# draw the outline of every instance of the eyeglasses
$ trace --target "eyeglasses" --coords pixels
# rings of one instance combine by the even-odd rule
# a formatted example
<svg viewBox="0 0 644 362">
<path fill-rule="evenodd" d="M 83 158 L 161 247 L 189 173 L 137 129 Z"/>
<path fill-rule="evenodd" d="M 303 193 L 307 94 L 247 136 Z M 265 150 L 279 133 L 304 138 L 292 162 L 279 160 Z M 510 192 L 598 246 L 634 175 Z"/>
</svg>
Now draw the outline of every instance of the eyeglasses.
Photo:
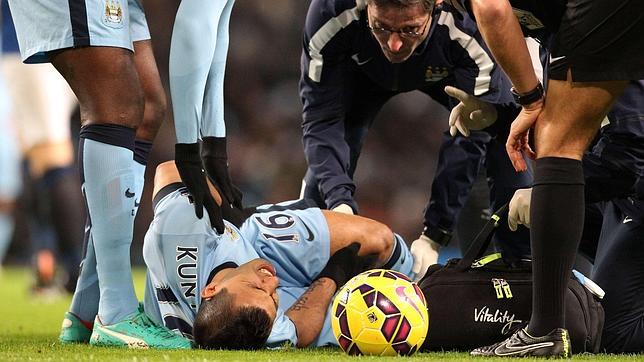
<svg viewBox="0 0 644 362">
<path fill-rule="evenodd" d="M 407 27 L 397 30 L 390 29 L 382 27 L 374 27 L 368 22 L 367 26 L 376 37 L 387 39 L 394 33 L 397 33 L 401 38 L 410 39 L 415 39 L 421 37 L 424 33 L 430 21 L 431 17 L 430 15 L 421 27 Z"/>
</svg>

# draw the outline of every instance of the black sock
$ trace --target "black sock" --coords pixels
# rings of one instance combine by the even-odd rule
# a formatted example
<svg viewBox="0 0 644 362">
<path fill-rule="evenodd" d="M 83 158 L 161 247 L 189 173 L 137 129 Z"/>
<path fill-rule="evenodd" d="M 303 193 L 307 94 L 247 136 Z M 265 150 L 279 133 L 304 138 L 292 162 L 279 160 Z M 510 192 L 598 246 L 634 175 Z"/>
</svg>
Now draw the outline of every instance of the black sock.
<svg viewBox="0 0 644 362">
<path fill-rule="evenodd" d="M 583 229 L 584 213 L 584 176 L 581 162 L 573 159 L 553 157 L 547 157 L 536 160 L 534 185 L 532 193 L 530 214 L 531 222 L 531 240 L 533 263 L 533 301 L 531 318 L 528 328 L 529 333 L 536 336 L 542 336 L 557 328 L 564 327 L 565 313 L 565 294 L 572 267 Z"/>
</svg>

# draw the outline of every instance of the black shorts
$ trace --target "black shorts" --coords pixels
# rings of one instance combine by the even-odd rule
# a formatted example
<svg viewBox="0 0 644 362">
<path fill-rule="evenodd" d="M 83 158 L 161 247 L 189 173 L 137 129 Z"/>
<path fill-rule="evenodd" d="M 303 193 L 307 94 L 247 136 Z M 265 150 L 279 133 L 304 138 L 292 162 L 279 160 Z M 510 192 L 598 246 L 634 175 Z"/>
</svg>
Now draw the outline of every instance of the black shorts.
<svg viewBox="0 0 644 362">
<path fill-rule="evenodd" d="M 644 0 L 567 0 L 567 7 L 551 48 L 551 62 L 548 76 L 552 79 L 561 80 L 567 79 L 567 71 L 571 71 L 573 81 L 586 82 L 600 81 L 635 80 L 644 79 Z"/>
</svg>

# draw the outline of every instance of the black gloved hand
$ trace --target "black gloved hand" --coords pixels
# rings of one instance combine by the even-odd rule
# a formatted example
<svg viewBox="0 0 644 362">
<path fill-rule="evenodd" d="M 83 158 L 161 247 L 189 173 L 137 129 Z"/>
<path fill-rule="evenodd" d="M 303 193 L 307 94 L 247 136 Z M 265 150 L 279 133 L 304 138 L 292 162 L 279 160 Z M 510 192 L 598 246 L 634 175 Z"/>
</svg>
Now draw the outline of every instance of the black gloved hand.
<svg viewBox="0 0 644 362">
<path fill-rule="evenodd" d="M 233 185 L 231 178 L 229 174 L 227 153 L 226 148 L 226 137 L 204 137 L 203 140 L 201 155 L 207 175 L 220 192 L 223 200 L 227 200 L 227 203 L 236 208 L 242 209 L 242 193 L 237 187 Z"/>
<path fill-rule="evenodd" d="M 357 255 L 360 248 L 360 244 L 355 242 L 339 250 L 333 255 L 329 259 L 326 265 L 315 279 L 326 277 L 334 280 L 337 289 L 343 286 L 349 280 L 356 275 L 366 270 L 373 259 L 367 256 L 363 257 Z"/>
<path fill-rule="evenodd" d="M 211 225 L 220 235 L 224 232 L 224 225 L 221 210 L 210 193 L 206 180 L 206 175 L 202 167 L 202 163 L 199 153 L 199 143 L 183 144 L 179 143 L 175 145 L 175 163 L 183 182 L 186 186 L 192 197 L 196 215 L 200 220 L 203 216 L 203 208 L 207 209 Z"/>
</svg>

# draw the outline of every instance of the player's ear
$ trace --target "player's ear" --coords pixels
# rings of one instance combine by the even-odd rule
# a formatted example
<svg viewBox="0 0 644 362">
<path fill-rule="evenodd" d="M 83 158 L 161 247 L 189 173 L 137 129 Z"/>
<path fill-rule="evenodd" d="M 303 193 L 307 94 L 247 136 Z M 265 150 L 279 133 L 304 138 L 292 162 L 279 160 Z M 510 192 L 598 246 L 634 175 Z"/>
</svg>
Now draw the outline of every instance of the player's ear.
<svg viewBox="0 0 644 362">
<path fill-rule="evenodd" d="M 210 282 L 203 290 L 202 288 L 201 295 L 202 299 L 208 299 L 213 298 L 217 290 L 217 286 L 215 282 Z"/>
</svg>

